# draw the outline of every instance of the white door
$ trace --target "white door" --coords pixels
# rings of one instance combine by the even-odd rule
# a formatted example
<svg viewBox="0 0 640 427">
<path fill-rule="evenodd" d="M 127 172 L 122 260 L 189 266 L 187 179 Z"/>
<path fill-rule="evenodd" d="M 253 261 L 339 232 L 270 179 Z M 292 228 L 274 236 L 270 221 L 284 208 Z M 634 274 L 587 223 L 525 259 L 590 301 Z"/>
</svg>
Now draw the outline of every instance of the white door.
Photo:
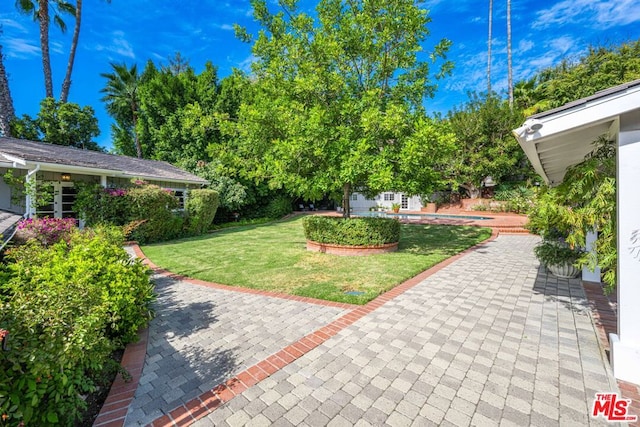
<svg viewBox="0 0 640 427">
<path fill-rule="evenodd" d="M 408 201 L 409 200 L 407 196 L 404 194 L 402 194 L 401 199 L 401 209 L 407 209 L 409 208 Z"/>
<path fill-rule="evenodd" d="M 53 182 L 48 186 L 44 186 L 43 194 L 38 195 L 40 198 L 45 197 L 50 203 L 36 208 L 36 213 L 38 217 L 70 218 L 76 218 L 77 216 L 73 209 L 73 205 L 77 197 L 77 192 L 72 182 Z"/>
</svg>

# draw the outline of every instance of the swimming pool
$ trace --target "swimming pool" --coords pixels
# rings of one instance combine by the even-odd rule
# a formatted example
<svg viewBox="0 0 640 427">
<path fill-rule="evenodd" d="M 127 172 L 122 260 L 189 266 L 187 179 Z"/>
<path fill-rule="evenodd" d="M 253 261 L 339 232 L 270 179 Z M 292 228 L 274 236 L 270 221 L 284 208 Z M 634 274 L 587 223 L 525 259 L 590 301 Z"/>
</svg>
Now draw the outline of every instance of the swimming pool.
<svg viewBox="0 0 640 427">
<path fill-rule="evenodd" d="M 398 213 L 393 213 L 369 211 L 365 211 L 363 212 L 355 212 L 352 214 L 357 216 L 374 217 L 408 219 L 419 219 L 423 218 L 428 219 L 456 219 L 479 220 L 489 220 L 493 218 L 489 217 L 466 215 L 440 214 L 420 214 Z"/>
</svg>

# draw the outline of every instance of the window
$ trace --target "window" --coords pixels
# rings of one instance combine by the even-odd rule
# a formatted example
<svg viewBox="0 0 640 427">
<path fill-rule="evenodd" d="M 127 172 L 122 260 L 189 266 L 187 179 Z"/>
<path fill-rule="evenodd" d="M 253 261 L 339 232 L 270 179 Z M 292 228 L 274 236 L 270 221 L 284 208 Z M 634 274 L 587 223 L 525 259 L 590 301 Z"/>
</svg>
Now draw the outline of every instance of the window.
<svg viewBox="0 0 640 427">
<path fill-rule="evenodd" d="M 403 194 L 401 197 L 401 209 L 408 209 L 408 198 L 407 196 Z"/>
<path fill-rule="evenodd" d="M 394 201 L 395 197 L 394 193 L 385 193 L 384 196 L 384 201 Z"/>
<path fill-rule="evenodd" d="M 183 211 L 185 206 L 184 206 L 186 195 L 186 190 L 182 189 L 167 188 L 166 190 L 170 190 L 177 199 L 178 201 L 178 209 Z"/>
<path fill-rule="evenodd" d="M 356 193 L 355 193 L 351 195 L 351 200 L 353 201 L 357 201 L 358 199 L 358 197 Z"/>
</svg>

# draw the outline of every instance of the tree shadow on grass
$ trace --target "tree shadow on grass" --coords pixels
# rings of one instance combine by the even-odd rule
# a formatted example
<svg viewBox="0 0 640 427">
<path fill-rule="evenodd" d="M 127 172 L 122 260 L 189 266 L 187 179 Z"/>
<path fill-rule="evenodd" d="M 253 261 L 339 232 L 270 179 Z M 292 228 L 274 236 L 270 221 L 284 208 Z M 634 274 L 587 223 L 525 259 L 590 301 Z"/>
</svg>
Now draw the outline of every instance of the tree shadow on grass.
<svg viewBox="0 0 640 427">
<path fill-rule="evenodd" d="M 417 255 L 429 255 L 437 253 L 447 256 L 452 256 L 478 243 L 481 231 L 477 227 L 473 227 L 426 225 L 415 225 L 403 225 L 401 232 L 401 237 L 398 249 L 399 252 Z"/>
</svg>

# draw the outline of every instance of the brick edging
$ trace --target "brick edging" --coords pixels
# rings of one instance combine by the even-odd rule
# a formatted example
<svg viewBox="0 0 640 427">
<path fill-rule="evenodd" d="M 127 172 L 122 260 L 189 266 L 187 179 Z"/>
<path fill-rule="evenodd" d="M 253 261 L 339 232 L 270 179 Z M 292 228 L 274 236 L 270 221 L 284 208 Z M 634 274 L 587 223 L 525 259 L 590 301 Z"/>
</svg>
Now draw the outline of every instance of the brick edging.
<svg viewBox="0 0 640 427">
<path fill-rule="evenodd" d="M 149 334 L 148 328 L 143 328 L 138 333 L 138 342 L 127 344 L 121 362 L 121 366 L 127 371 L 131 378 L 126 380 L 119 372 L 111 387 L 108 395 L 98 415 L 93 424 L 94 427 L 102 426 L 115 427 L 123 426 L 129 406 L 136 392 L 143 370 L 147 347 Z"/>
<path fill-rule="evenodd" d="M 418 284 L 428 277 L 443 269 L 457 260 L 496 239 L 499 234 L 498 230 L 492 228 L 492 235 L 487 239 L 439 263 L 388 291 L 366 304 L 354 309 L 335 320 L 298 340 L 226 381 L 153 421 L 150 425 L 154 427 L 167 426 L 187 426 L 209 414 L 249 388 L 265 379 L 306 354 L 340 332 L 347 327 Z"/>
</svg>

